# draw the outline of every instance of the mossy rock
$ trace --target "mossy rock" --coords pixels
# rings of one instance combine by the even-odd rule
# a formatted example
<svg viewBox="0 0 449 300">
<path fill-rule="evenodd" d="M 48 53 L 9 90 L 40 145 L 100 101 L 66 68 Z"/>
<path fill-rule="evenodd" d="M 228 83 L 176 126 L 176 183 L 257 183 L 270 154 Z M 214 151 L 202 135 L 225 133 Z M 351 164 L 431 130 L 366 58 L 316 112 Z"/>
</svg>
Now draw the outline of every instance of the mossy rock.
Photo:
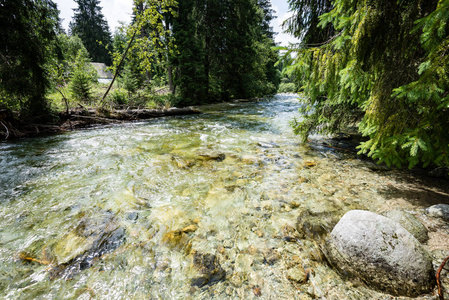
<svg viewBox="0 0 449 300">
<path fill-rule="evenodd" d="M 427 242 L 428 238 L 428 231 L 426 227 L 414 216 L 404 211 L 398 210 L 393 210 L 381 214 L 397 222 L 408 231 L 421 243 Z"/>
<path fill-rule="evenodd" d="M 191 279 L 191 286 L 201 287 L 207 284 L 212 284 L 222 280 L 226 277 L 226 272 L 221 266 L 218 259 L 215 255 L 207 253 L 206 254 L 195 252 L 193 256 L 193 267 L 199 274 L 199 275 Z"/>
</svg>

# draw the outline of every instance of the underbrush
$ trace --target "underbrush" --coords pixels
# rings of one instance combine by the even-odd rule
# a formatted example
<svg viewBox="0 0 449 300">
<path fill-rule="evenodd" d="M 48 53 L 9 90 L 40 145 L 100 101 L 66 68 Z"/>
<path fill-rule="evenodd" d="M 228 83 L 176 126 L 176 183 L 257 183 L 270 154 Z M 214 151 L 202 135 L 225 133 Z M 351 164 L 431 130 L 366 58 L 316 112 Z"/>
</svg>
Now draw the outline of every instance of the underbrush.
<svg viewBox="0 0 449 300">
<path fill-rule="evenodd" d="M 91 90 L 91 95 L 88 100 L 81 101 L 72 94 L 68 86 L 61 87 L 49 93 L 47 97 L 53 110 L 60 111 L 65 111 L 69 109 L 80 107 L 86 108 L 91 107 L 105 107 L 113 109 L 142 108 L 154 109 L 157 108 L 168 108 L 173 107 L 180 103 L 179 98 L 169 93 L 167 87 L 147 88 L 138 89 L 133 94 L 121 87 L 116 85 L 113 86 L 109 92 L 107 97 L 103 103 L 102 99 L 108 87 L 108 84 L 97 83 L 92 85 Z"/>
</svg>

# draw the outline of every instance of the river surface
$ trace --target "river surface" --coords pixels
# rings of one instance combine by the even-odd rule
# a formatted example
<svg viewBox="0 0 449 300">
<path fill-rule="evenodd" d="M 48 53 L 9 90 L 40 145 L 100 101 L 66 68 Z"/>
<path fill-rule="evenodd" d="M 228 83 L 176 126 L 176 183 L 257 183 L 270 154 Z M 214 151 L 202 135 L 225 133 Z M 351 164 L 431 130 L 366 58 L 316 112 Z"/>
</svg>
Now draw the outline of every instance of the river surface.
<svg viewBox="0 0 449 300">
<path fill-rule="evenodd" d="M 320 240 L 347 210 L 365 209 L 380 213 L 401 202 L 389 196 L 388 187 L 397 183 L 396 171 L 379 171 L 368 162 L 330 148 L 310 147 L 300 143 L 288 123 L 297 115 L 299 104 L 295 95 L 279 95 L 274 98 L 256 102 L 241 102 L 204 106 L 201 115 L 164 118 L 135 123 L 76 131 L 58 135 L 0 143 L 0 296 L 5 299 L 303 299 L 391 299 L 391 296 L 369 290 L 362 284 L 344 280 L 326 264 L 320 251 Z M 403 201 L 403 206 L 420 216 L 418 206 Z"/>
</svg>

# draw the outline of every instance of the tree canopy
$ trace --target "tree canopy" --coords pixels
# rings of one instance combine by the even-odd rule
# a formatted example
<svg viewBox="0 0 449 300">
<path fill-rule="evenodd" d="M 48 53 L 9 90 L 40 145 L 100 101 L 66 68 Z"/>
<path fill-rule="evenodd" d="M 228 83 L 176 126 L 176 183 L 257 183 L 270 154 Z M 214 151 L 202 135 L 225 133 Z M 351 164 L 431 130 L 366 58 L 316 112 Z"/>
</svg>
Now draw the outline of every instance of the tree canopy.
<svg viewBox="0 0 449 300">
<path fill-rule="evenodd" d="M 135 23 L 142 22 L 138 27 L 139 33 L 130 55 L 129 62 L 139 69 L 144 70 L 149 80 L 155 77 L 164 78 L 174 94 L 178 89 L 182 104 L 195 104 L 219 100 L 255 97 L 275 92 L 279 83 L 278 71 L 274 66 L 278 57 L 276 52 L 272 50 L 274 34 L 268 24 L 273 17 L 269 1 L 263 0 L 227 1 L 206 0 L 164 1 L 135 0 Z M 137 61 L 141 66 L 136 66 Z"/>
<path fill-rule="evenodd" d="M 334 132 L 351 125 L 357 125 L 359 131 L 369 139 L 360 145 L 360 151 L 389 165 L 401 165 L 406 164 L 410 167 L 421 164 L 449 165 L 449 21 L 449 2 L 442 0 L 371 1 L 367 0 L 334 0 L 332 4 L 333 9 L 321 15 L 315 29 L 319 31 L 331 26 L 336 32 L 320 45 L 299 45 L 290 50 L 297 53 L 291 68 L 305 94 L 303 110 L 304 118 L 294 123 L 295 131 L 306 137 L 311 131 Z M 299 29 L 298 36 L 306 36 L 313 25 L 300 23 L 293 27 Z M 313 2 L 317 5 L 323 1 L 291 0 L 300 8 Z"/>
</svg>

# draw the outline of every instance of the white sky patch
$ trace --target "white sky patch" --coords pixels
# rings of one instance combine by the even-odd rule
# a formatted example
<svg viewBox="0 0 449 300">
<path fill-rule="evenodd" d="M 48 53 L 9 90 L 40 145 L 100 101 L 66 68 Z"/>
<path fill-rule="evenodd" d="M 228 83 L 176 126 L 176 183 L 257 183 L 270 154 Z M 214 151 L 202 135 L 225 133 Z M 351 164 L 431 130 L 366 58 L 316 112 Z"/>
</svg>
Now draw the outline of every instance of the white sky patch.
<svg viewBox="0 0 449 300">
<path fill-rule="evenodd" d="M 101 10 L 106 19 L 108 23 L 109 28 L 112 34 L 114 32 L 116 27 L 120 26 L 119 21 L 123 21 L 126 23 L 130 23 L 132 15 L 133 0 L 101 0 L 100 3 Z M 65 30 L 68 31 L 69 24 L 72 19 L 74 15 L 73 9 L 77 8 L 77 4 L 72 0 L 52 0 L 57 4 L 60 11 L 60 18 L 64 20 L 62 20 L 62 25 Z"/>
<path fill-rule="evenodd" d="M 275 42 L 283 46 L 287 46 L 291 43 L 297 43 L 300 41 L 288 33 L 284 33 L 282 26 L 283 22 L 294 13 L 288 11 L 288 8 L 286 0 L 272 0 L 272 7 L 275 11 L 277 18 L 272 21 L 273 30 L 278 33 L 275 36 Z M 274 5 L 274 3 L 282 4 L 282 6 Z"/>
<path fill-rule="evenodd" d="M 102 7 L 103 7 L 102 11 L 108 21 L 108 24 L 112 33 L 114 32 L 116 28 L 120 25 L 118 21 L 122 21 L 128 24 L 131 22 L 132 16 L 133 0 L 104 0 L 100 2 Z"/>
</svg>

